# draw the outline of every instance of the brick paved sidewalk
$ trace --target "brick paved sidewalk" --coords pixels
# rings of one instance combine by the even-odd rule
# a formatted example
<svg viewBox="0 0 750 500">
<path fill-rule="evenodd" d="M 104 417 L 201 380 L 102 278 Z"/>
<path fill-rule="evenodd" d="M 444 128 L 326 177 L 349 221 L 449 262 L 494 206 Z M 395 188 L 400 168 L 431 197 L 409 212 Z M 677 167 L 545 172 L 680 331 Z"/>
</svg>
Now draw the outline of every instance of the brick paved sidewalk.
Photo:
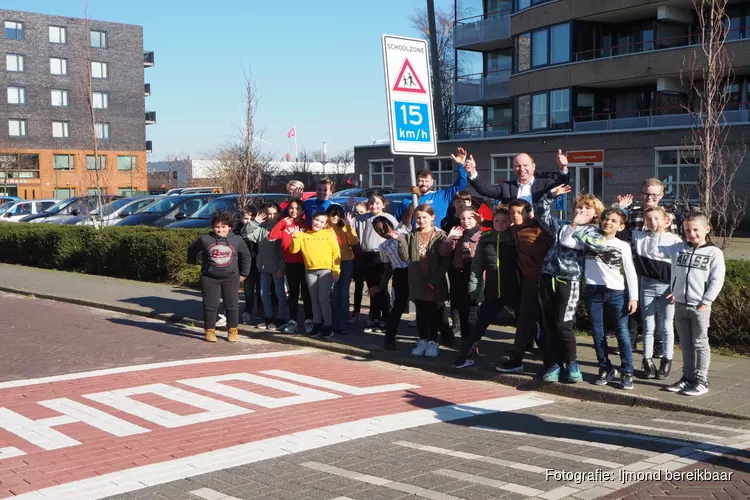
<svg viewBox="0 0 750 500">
<path fill-rule="evenodd" d="M 403 364 L 415 364 L 426 369 L 474 378 L 490 379 L 530 390 L 540 390 L 585 399 L 626 404 L 640 404 L 665 409 L 671 408 L 702 413 L 750 419 L 750 359 L 713 354 L 709 376 L 711 392 L 695 399 L 662 391 L 663 381 L 636 379 L 634 391 L 624 391 L 614 387 L 599 387 L 592 384 L 597 372 L 596 359 L 590 339 L 579 337 L 579 358 L 585 381 L 573 386 L 566 384 L 543 385 L 529 375 L 499 375 L 493 369 L 510 345 L 513 335 L 507 328 L 492 327 L 481 347 L 481 355 L 476 367 L 462 371 L 452 370 L 451 365 L 456 353 L 445 348 L 436 360 L 408 356 L 417 330 L 409 327 L 403 321 L 399 331 L 398 353 L 382 351 L 382 336 L 361 333 L 362 323 L 350 324 L 350 334 L 327 342 L 308 339 L 304 337 L 263 333 L 250 327 L 243 327 L 243 333 L 281 342 L 316 346 L 359 355 L 369 355 L 378 359 Z M 201 320 L 200 294 L 194 290 L 172 286 L 0 264 L 0 290 L 32 294 L 39 297 L 72 302 L 175 321 L 189 321 L 199 324 Z M 528 372 L 538 371 L 541 367 L 540 359 L 532 355 L 525 365 Z M 677 350 L 670 382 L 677 379 L 681 371 L 680 354 Z M 641 354 L 635 354 L 634 359 L 636 366 L 640 365 Z M 411 314 L 404 319 L 414 319 Z"/>
</svg>

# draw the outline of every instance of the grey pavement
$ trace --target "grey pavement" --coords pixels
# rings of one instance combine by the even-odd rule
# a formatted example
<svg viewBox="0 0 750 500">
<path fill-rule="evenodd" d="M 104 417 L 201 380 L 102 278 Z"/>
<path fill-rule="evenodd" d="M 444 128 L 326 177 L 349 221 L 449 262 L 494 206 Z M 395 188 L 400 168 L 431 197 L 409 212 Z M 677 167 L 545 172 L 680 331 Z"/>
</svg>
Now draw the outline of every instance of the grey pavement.
<svg viewBox="0 0 750 500">
<path fill-rule="evenodd" d="M 413 315 L 406 315 L 400 327 L 397 353 L 382 350 L 382 336 L 362 333 L 363 322 L 351 323 L 348 335 L 335 337 L 332 341 L 318 341 L 301 336 L 273 334 L 245 325 L 240 329 L 245 335 L 285 343 L 313 346 L 339 352 L 413 366 L 453 376 L 495 381 L 527 390 L 539 391 L 590 400 L 629 405 L 638 405 L 744 419 L 750 419 L 750 358 L 713 355 L 709 373 L 710 393 L 693 398 L 663 391 L 662 386 L 679 378 L 681 373 L 680 350 L 676 349 L 672 377 L 667 381 L 635 379 L 635 390 L 625 391 L 613 386 L 598 387 L 592 384 L 597 372 L 596 360 L 591 341 L 588 337 L 578 337 L 578 354 L 585 382 L 577 384 L 543 384 L 532 374 L 541 370 L 541 359 L 532 354 L 525 364 L 528 373 L 520 375 L 499 375 L 494 369 L 511 344 L 513 335 L 510 329 L 492 326 L 480 348 L 480 357 L 475 367 L 459 371 L 450 367 L 456 354 L 453 350 L 443 349 L 438 359 L 414 358 L 409 355 L 417 329 L 407 327 L 406 320 L 413 319 Z M 200 325 L 202 314 L 199 292 L 191 289 L 160 284 L 138 282 L 104 277 L 0 264 L 0 290 L 84 305 L 171 321 Z M 636 353 L 634 360 L 637 368 L 642 355 Z M 611 356 L 613 363 L 618 364 L 617 356 Z"/>
<path fill-rule="evenodd" d="M 748 489 L 747 451 L 750 422 L 639 408 L 630 408 L 556 398 L 550 405 L 426 425 L 364 438 L 178 480 L 114 496 L 109 500 L 234 500 L 243 499 L 266 500 L 368 500 L 422 498 L 456 500 L 590 498 L 653 498 L 652 491 L 679 490 L 680 498 L 732 498 L 724 495 Z M 729 481 L 668 481 L 667 471 L 708 470 L 718 460 L 723 460 L 723 470 L 732 473 Z M 660 473 L 660 480 L 642 483 L 641 477 L 654 477 Z"/>
</svg>

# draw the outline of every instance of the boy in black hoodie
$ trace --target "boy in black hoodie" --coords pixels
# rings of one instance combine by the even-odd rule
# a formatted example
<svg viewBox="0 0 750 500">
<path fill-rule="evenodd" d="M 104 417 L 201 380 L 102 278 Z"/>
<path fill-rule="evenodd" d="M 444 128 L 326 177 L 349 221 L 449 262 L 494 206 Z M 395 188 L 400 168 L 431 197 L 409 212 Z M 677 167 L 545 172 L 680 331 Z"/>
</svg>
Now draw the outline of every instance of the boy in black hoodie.
<svg viewBox="0 0 750 500">
<path fill-rule="evenodd" d="M 202 264 L 200 281 L 203 301 L 205 338 L 209 342 L 217 342 L 215 327 L 220 296 L 223 301 L 227 316 L 228 340 L 235 343 L 238 339 L 239 287 L 250 272 L 251 258 L 249 250 L 241 237 L 231 232 L 233 221 L 232 216 L 227 212 L 222 211 L 212 214 L 212 232 L 196 239 L 189 247 L 187 257 L 188 263 L 196 264 L 198 255 L 202 253 Z"/>
</svg>

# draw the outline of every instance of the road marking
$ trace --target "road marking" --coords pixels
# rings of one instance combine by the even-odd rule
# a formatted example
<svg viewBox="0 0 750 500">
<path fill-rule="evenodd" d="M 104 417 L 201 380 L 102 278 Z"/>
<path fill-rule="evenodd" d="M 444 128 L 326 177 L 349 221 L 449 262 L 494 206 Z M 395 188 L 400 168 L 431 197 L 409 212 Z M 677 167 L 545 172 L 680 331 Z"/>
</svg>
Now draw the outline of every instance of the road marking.
<svg viewBox="0 0 750 500">
<path fill-rule="evenodd" d="M 313 429 L 216 450 L 184 458 L 142 466 L 63 484 L 16 496 L 14 500 L 39 500 L 40 495 L 58 500 L 96 500 L 110 496 L 208 473 L 292 454 L 297 452 L 316 449 L 357 439 L 436 423 L 453 421 L 476 416 L 492 414 L 503 411 L 514 411 L 552 403 L 553 401 L 533 395 L 519 395 L 412 411 L 374 417 Z"/>
<path fill-rule="evenodd" d="M 551 490 L 539 495 L 538 494 L 538 498 L 546 500 L 558 500 L 562 498 L 567 497 L 571 495 L 579 492 L 580 490 L 572 487 L 566 486 L 562 486 Z"/>
<path fill-rule="evenodd" d="M 493 487 L 502 490 L 529 496 L 534 496 L 545 492 L 544 491 L 524 486 L 518 484 L 501 481 L 461 472 L 445 469 L 440 469 L 432 472 L 435 474 L 456 479 L 467 482 Z"/>
<path fill-rule="evenodd" d="M 470 428 L 474 429 L 499 433 L 518 436 L 531 437 L 535 439 L 542 439 L 549 440 L 571 444 L 605 449 L 613 451 L 616 450 L 633 454 L 638 454 L 648 456 L 656 455 L 656 452 L 618 445 L 570 438 L 565 438 L 518 431 L 510 431 L 484 426 L 473 426 Z"/>
<path fill-rule="evenodd" d="M 404 383 L 396 384 L 391 384 L 361 388 L 318 378 L 299 374 L 283 370 L 266 370 L 259 373 L 306 384 L 352 395 L 365 395 L 419 388 L 419 386 Z"/>
<path fill-rule="evenodd" d="M 217 491 L 207 488 L 202 488 L 197 490 L 191 491 L 190 494 L 201 498 L 205 500 L 241 500 L 236 497 L 228 496 Z"/>
<path fill-rule="evenodd" d="M 741 429 L 717 425 L 712 424 L 708 424 L 688 422 L 682 422 L 675 420 L 656 418 L 651 421 L 662 423 L 675 424 L 691 427 L 695 427 L 726 431 L 738 433 L 743 433 L 748 432 L 748 429 Z"/>
<path fill-rule="evenodd" d="M 628 433 L 595 429 L 588 432 L 592 434 L 610 436 L 643 441 L 650 441 L 681 446 L 689 446 L 694 445 L 697 443 L 687 441 L 664 438 Z"/>
<path fill-rule="evenodd" d="M 536 447 L 526 446 L 521 446 L 516 448 L 518 450 L 531 453 L 537 453 L 546 456 L 554 457 L 576 462 L 590 464 L 615 469 L 623 466 L 623 464 L 602 460 L 590 458 L 565 452 L 559 452 Z"/>
<path fill-rule="evenodd" d="M 691 432 L 683 430 L 658 428 L 641 425 L 610 422 L 597 420 L 549 414 L 540 414 L 540 416 L 553 419 L 558 419 L 589 424 L 595 427 L 616 427 L 630 429 L 642 430 L 652 432 L 657 431 L 667 433 L 678 434 L 687 436 L 704 438 L 709 439 L 724 439 L 720 436 Z"/>
<path fill-rule="evenodd" d="M 63 381 L 77 380 L 86 378 L 158 369 L 182 366 L 223 362 L 273 358 L 302 355 L 313 353 L 313 349 L 295 349 L 295 350 L 228 356 L 180 360 L 147 364 L 127 366 L 122 367 L 66 374 L 33 379 L 26 379 L 0 382 L 0 389 L 20 387 Z"/>
<path fill-rule="evenodd" d="M 498 458 L 479 455 L 431 446 L 427 446 L 407 441 L 397 441 L 392 444 L 400 446 L 443 455 L 486 463 L 531 472 L 544 474 L 549 469 L 523 463 L 514 462 Z"/>
<path fill-rule="evenodd" d="M 445 500 L 464 500 L 459 497 L 457 497 L 405 483 L 389 480 L 340 468 L 317 462 L 306 462 L 299 465 L 307 468 L 365 483 L 375 485 L 421 497 Z"/>
</svg>

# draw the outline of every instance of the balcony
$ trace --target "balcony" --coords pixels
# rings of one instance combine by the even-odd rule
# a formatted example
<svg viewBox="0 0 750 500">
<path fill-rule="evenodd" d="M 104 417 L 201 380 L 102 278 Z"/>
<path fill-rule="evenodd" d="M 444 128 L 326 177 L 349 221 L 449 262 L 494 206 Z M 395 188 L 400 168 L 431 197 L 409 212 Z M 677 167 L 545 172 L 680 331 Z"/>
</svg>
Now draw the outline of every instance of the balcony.
<svg viewBox="0 0 750 500">
<path fill-rule="evenodd" d="M 148 97 L 149 96 L 151 95 L 151 85 L 150 83 L 146 83 L 145 85 L 144 83 L 144 96 Z"/>
<path fill-rule="evenodd" d="M 488 138 L 505 137 L 510 135 L 510 124 L 508 124 L 507 128 L 489 127 L 474 127 L 459 129 L 455 130 L 452 135 L 452 139 Z"/>
<path fill-rule="evenodd" d="M 148 52 L 144 52 L 144 67 L 153 67 L 155 63 L 155 53 L 152 51 Z"/>
<path fill-rule="evenodd" d="M 145 149 L 147 153 L 152 153 L 153 151 L 152 146 L 152 142 L 151 140 L 147 140 L 145 143 Z"/>
<path fill-rule="evenodd" d="M 503 48 L 508 48 L 512 46 L 512 42 L 510 25 L 511 9 L 488 13 L 483 15 L 457 20 L 454 26 L 454 48 L 462 50 L 487 51 Z"/>
<path fill-rule="evenodd" d="M 500 103 L 511 99 L 510 88 L 510 69 L 472 75 L 459 76 L 456 80 L 454 90 L 456 104 L 465 105 L 488 105 Z"/>
<path fill-rule="evenodd" d="M 150 112 L 146 112 L 145 115 L 145 124 L 147 125 L 151 125 L 156 123 L 156 112 L 152 111 Z"/>
<path fill-rule="evenodd" d="M 700 114 L 683 113 L 681 114 L 647 115 L 648 110 L 644 110 L 644 116 L 637 116 L 618 118 L 609 118 L 610 113 L 603 113 L 596 115 L 594 120 L 580 121 L 580 118 L 574 119 L 573 132 L 591 132 L 613 130 L 625 130 L 655 128 L 668 128 L 672 127 L 687 128 L 695 126 L 700 126 L 701 122 Z M 741 103 L 740 107 L 745 109 L 730 110 L 723 112 L 724 123 L 728 125 L 750 123 L 750 113 L 748 103 Z"/>
</svg>

